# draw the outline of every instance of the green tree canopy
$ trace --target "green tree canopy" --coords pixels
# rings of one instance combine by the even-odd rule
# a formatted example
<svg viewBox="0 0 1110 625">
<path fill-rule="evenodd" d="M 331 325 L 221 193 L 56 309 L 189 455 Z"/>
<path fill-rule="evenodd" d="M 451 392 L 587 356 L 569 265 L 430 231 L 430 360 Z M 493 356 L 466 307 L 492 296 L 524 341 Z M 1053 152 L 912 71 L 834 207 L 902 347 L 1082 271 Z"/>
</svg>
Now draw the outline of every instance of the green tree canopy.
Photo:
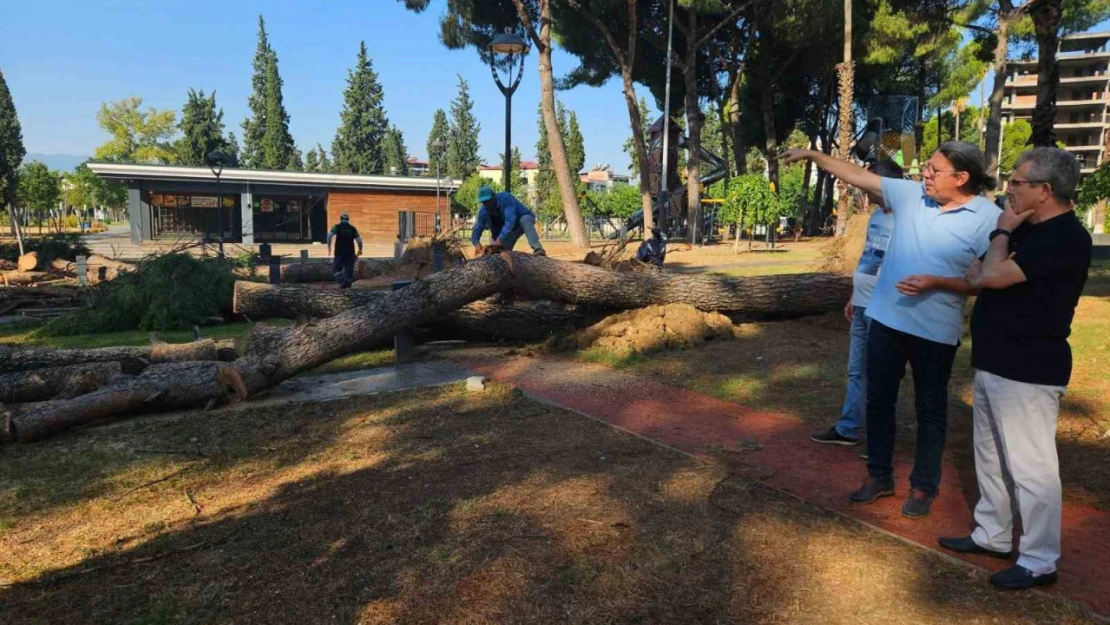
<svg viewBox="0 0 1110 625">
<path fill-rule="evenodd" d="M 480 186 L 489 186 L 495 193 L 503 190 L 502 184 L 498 181 L 482 177 L 475 172 L 465 180 L 459 188 L 451 197 L 451 209 L 453 214 L 469 215 L 476 214 L 478 203 L 477 196 Z"/>
<path fill-rule="evenodd" d="M 479 154 L 480 150 L 479 134 L 482 127 L 473 113 L 473 101 L 470 97 L 468 83 L 459 75 L 458 80 L 458 94 L 451 104 L 451 119 L 449 127 L 447 154 L 447 175 L 454 179 L 464 179 L 474 173 L 481 162 Z"/>
<path fill-rule="evenodd" d="M 17 177 L 19 169 L 26 152 L 24 147 L 19 119 L 9 89 L 1 71 L 0 73 L 0 209 L 12 202 L 15 198 L 18 187 Z"/>
<path fill-rule="evenodd" d="M 389 172 L 390 158 L 397 155 L 386 155 L 387 143 L 390 127 L 384 108 L 384 94 L 367 52 L 364 41 L 360 43 L 355 66 L 349 71 L 340 126 L 332 145 L 332 157 L 336 170 L 342 173 L 365 174 L 380 174 Z"/>
<path fill-rule="evenodd" d="M 586 159 L 584 140 L 579 124 L 577 116 L 572 109 L 569 113 L 567 123 L 560 128 L 565 128 L 567 157 L 572 174 L 576 176 L 585 169 Z"/>
<path fill-rule="evenodd" d="M 18 198 L 20 204 L 24 207 L 38 210 L 51 209 L 55 208 L 61 196 L 60 179 L 58 174 L 39 161 L 33 161 L 22 167 L 19 178 Z"/>
<path fill-rule="evenodd" d="M 206 97 L 202 89 L 199 93 L 190 88 L 182 113 L 182 117 L 179 126 L 183 136 L 176 142 L 176 162 L 186 165 L 200 166 L 207 165 L 209 153 L 217 149 L 230 154 L 232 137 L 224 137 L 223 111 L 216 106 L 215 91 Z"/>
<path fill-rule="evenodd" d="M 391 126 L 385 137 L 384 148 L 387 164 L 387 172 L 396 175 L 401 175 L 405 176 L 409 175 L 408 153 L 404 141 L 403 134 L 400 129 L 395 126 Z"/>
<path fill-rule="evenodd" d="M 1000 172 L 1006 174 L 1013 172 L 1018 158 L 1022 153 L 1029 149 L 1032 135 L 1032 126 L 1027 120 L 1015 120 L 1014 122 L 1004 125 L 1001 151 Z"/>
<path fill-rule="evenodd" d="M 638 186 L 623 184 L 613 186 L 609 193 L 596 194 L 593 199 L 598 206 L 601 214 L 608 217 L 623 218 L 629 218 L 634 213 L 642 209 L 641 196 Z"/>
<path fill-rule="evenodd" d="M 172 110 L 159 111 L 152 108 L 141 111 L 142 97 L 128 97 L 118 101 L 102 104 L 97 114 L 97 120 L 102 129 L 111 136 L 110 140 L 95 149 L 93 158 L 106 161 L 138 163 L 174 163 L 175 154 L 170 141 L 175 132 L 175 114 Z"/>
<path fill-rule="evenodd" d="M 447 170 L 446 156 L 447 146 L 450 136 L 450 129 L 445 111 L 441 109 L 437 109 L 434 115 L 433 126 L 427 138 L 426 145 L 428 160 L 428 174 L 434 176 L 443 176 Z M 436 143 L 442 140 L 445 145 L 441 148 L 437 147 Z"/>
<path fill-rule="evenodd" d="M 252 90 L 248 98 L 248 107 L 251 114 L 242 122 L 243 144 L 240 159 L 246 168 L 261 168 L 264 158 L 264 141 L 267 125 L 267 77 L 269 58 L 275 54 L 269 43 L 263 17 L 259 14 L 258 23 L 258 33 L 256 51 L 252 64 Z"/>
<path fill-rule="evenodd" d="M 262 140 L 261 162 L 259 166 L 265 169 L 281 169 L 298 170 L 302 168 L 300 156 L 289 130 L 289 116 L 284 106 L 282 92 L 283 82 L 280 76 L 277 55 L 272 52 L 267 59 L 265 78 L 266 111 L 265 130 Z"/>
</svg>

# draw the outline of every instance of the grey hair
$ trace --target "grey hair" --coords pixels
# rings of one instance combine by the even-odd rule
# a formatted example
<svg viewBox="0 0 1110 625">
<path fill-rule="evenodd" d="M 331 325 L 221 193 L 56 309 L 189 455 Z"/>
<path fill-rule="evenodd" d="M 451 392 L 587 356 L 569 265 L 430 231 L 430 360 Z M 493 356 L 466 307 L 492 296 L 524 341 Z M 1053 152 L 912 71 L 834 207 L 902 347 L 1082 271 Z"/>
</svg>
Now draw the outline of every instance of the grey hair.
<svg viewBox="0 0 1110 625">
<path fill-rule="evenodd" d="M 1081 168 L 1075 156 L 1062 149 L 1054 147 L 1037 147 L 1023 153 L 1016 162 L 1015 168 L 1029 161 L 1030 165 L 1027 175 L 1029 180 L 1039 183 L 1048 183 L 1051 187 L 1053 196 L 1058 200 L 1066 204 L 1075 199 Z"/>
<path fill-rule="evenodd" d="M 981 150 L 974 144 L 962 141 L 948 141 L 938 146 L 937 151 L 943 155 L 953 166 L 958 171 L 962 171 L 970 174 L 967 186 L 972 193 L 977 194 L 994 189 L 997 185 L 996 179 L 986 173 L 985 158 Z"/>
</svg>

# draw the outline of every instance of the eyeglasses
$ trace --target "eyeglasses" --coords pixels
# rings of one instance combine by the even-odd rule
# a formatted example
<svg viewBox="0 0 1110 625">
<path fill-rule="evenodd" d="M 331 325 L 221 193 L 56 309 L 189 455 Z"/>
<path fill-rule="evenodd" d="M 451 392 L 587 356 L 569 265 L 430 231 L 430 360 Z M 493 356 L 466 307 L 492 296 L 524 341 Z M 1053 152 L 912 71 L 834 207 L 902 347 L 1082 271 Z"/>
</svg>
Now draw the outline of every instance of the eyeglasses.
<svg viewBox="0 0 1110 625">
<path fill-rule="evenodd" d="M 1038 181 L 1026 179 L 1026 180 L 1015 179 L 1011 179 L 1009 183 L 1010 187 L 1019 187 L 1023 185 L 1028 185 L 1032 186 L 1034 185 L 1045 184 L 1046 181 Z"/>
<path fill-rule="evenodd" d="M 931 163 L 926 163 L 921 169 L 922 173 L 932 177 L 939 173 L 956 173 L 961 170 L 949 169 L 951 170 L 943 170 L 935 168 Z"/>
</svg>

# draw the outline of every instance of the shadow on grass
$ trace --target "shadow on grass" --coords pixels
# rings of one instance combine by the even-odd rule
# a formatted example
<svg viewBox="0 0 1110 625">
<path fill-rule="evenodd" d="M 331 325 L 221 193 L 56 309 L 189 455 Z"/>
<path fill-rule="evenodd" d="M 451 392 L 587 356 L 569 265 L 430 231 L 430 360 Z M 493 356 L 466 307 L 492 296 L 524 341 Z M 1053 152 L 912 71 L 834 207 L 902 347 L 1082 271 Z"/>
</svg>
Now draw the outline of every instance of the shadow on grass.
<svg viewBox="0 0 1110 625">
<path fill-rule="evenodd" d="M 983 615 L 1014 623 L 1084 622 L 1073 605 L 1035 595 L 1001 597 L 962 568 L 774 492 L 716 466 L 708 466 L 590 421 L 497 391 L 477 399 L 457 391 L 440 396 L 429 390 L 392 397 L 391 406 L 371 399 L 348 400 L 325 414 L 283 413 L 236 425 L 248 432 L 260 426 L 249 442 L 284 450 L 283 463 L 310 463 L 332 442 L 347 441 L 325 469 L 286 482 L 269 495 L 159 534 L 138 546 L 46 572 L 30 583 L 0 589 L 0 621 L 15 623 L 437 623 L 460 622 L 563 623 L 857 622 L 862 615 L 923 623 L 947 623 Z M 360 449 L 381 456 L 374 462 L 337 462 Z M 228 418 L 197 415 L 219 437 Z M 372 445 L 360 444 L 367 429 L 386 433 Z M 186 420 L 165 425 L 186 435 Z"/>
</svg>

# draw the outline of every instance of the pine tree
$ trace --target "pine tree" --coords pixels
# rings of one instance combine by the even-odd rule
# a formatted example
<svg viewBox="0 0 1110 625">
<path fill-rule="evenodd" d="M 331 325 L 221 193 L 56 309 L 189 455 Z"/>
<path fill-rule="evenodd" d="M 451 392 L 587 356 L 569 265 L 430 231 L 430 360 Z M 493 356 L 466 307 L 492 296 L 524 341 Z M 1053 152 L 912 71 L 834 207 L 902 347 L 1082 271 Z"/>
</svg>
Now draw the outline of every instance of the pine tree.
<svg viewBox="0 0 1110 625">
<path fill-rule="evenodd" d="M 238 167 L 240 163 L 240 148 L 236 136 L 233 132 L 228 132 L 226 142 L 225 150 L 228 155 L 232 157 L 233 160 Z"/>
<path fill-rule="evenodd" d="M 446 171 L 446 144 L 442 149 L 435 147 L 435 143 L 441 139 L 447 144 L 450 131 L 446 114 L 443 109 L 436 109 L 432 128 L 427 139 L 426 145 L 430 175 L 434 176 L 438 175 L 442 176 Z"/>
<path fill-rule="evenodd" d="M 11 95 L 2 73 L 0 71 L 0 209 L 14 202 L 18 186 L 17 179 L 19 169 L 26 153 L 22 138 L 21 128 Z"/>
<path fill-rule="evenodd" d="M 303 155 L 300 149 L 294 146 L 291 158 L 287 167 L 288 170 L 297 171 L 304 171 Z"/>
<path fill-rule="evenodd" d="M 266 132 L 267 100 L 266 79 L 269 59 L 274 53 L 269 44 L 263 18 L 260 14 L 257 48 L 253 62 L 252 91 L 247 100 L 251 115 L 243 121 L 241 125 L 243 132 L 243 144 L 240 160 L 245 168 L 258 168 L 262 166 L 263 158 L 263 138 Z"/>
<path fill-rule="evenodd" d="M 390 127 L 383 105 L 383 91 L 367 53 L 365 43 L 361 42 L 355 67 L 349 71 L 340 126 L 332 145 L 332 156 L 336 170 L 341 173 L 364 174 L 379 174 L 387 172 L 387 161 L 384 144 Z"/>
<path fill-rule="evenodd" d="M 289 130 L 289 118 L 283 103 L 282 90 L 283 82 L 279 74 L 276 54 L 271 53 L 267 59 L 266 83 L 265 87 L 266 101 L 265 133 L 262 138 L 262 160 L 259 167 L 266 169 L 299 169 L 299 157 Z"/>
<path fill-rule="evenodd" d="M 460 75 L 458 79 L 458 93 L 451 105 L 451 120 L 448 142 L 447 165 L 447 175 L 454 179 L 464 179 L 474 173 L 481 162 L 479 155 L 480 148 L 479 137 L 481 126 L 473 113 L 473 102 L 470 98 L 468 84 Z"/>
<path fill-rule="evenodd" d="M 319 172 L 319 157 L 315 148 L 312 148 L 305 154 L 304 171 L 309 172 Z"/>
<path fill-rule="evenodd" d="M 179 127 L 183 135 L 176 143 L 177 162 L 185 165 L 202 166 L 208 162 L 208 155 L 214 150 L 228 151 L 228 141 L 224 136 L 223 111 L 216 108 L 215 92 L 206 98 L 203 89 L 199 93 L 190 88 L 186 104 L 183 108 Z"/>
<path fill-rule="evenodd" d="M 385 149 L 385 154 L 388 167 L 387 172 L 394 175 L 409 175 L 408 153 L 404 141 L 403 134 L 396 126 L 392 126 L 386 134 Z"/>
<path fill-rule="evenodd" d="M 334 167 L 325 150 L 318 142 L 316 149 L 319 157 L 319 163 L 318 167 L 320 172 L 325 173 L 329 173 L 334 171 Z"/>
<path fill-rule="evenodd" d="M 567 157 L 572 174 L 576 176 L 584 170 L 586 161 L 585 156 L 584 138 L 581 132 L 577 116 L 574 111 L 569 111 L 569 123 L 564 127 L 567 137 L 566 143 Z"/>
</svg>

